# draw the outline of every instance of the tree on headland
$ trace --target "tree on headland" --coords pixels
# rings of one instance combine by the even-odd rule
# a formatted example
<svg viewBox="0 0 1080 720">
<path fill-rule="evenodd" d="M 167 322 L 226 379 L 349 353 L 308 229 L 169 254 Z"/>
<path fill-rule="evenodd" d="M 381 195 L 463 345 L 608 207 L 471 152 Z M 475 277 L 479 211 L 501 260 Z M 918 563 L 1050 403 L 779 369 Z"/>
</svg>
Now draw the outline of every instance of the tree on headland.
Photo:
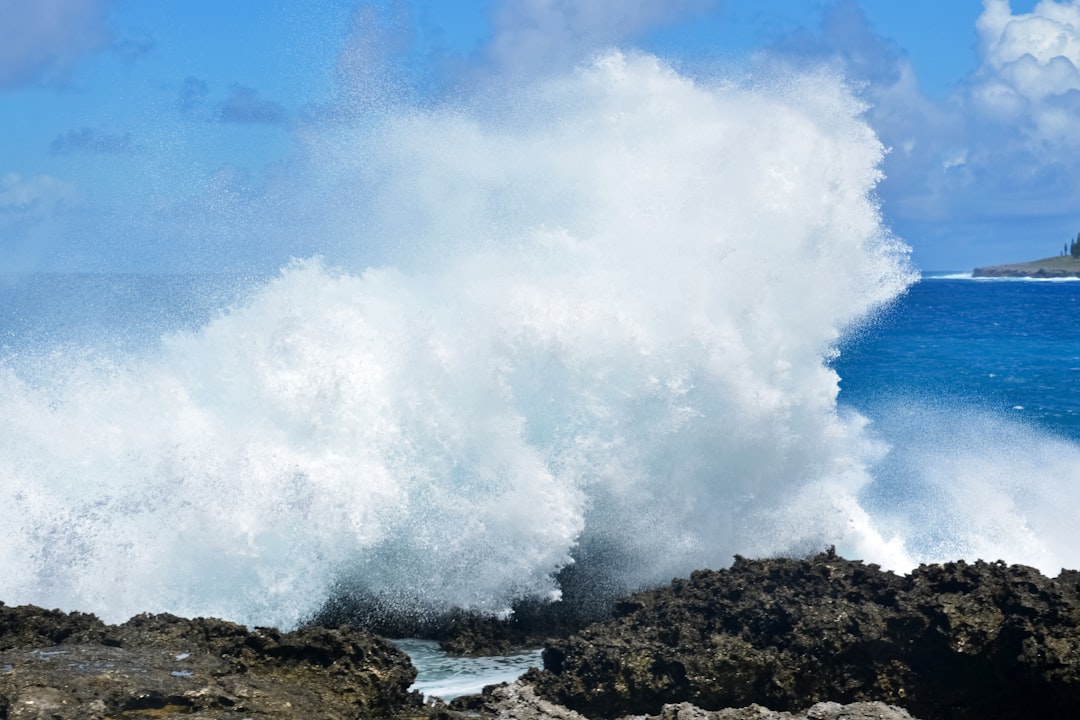
<svg viewBox="0 0 1080 720">
<path fill-rule="evenodd" d="M 1078 234 L 1077 239 L 1072 241 L 1069 247 L 1069 252 L 1071 256 L 1076 259 L 1080 259 L 1080 234 Z"/>
</svg>

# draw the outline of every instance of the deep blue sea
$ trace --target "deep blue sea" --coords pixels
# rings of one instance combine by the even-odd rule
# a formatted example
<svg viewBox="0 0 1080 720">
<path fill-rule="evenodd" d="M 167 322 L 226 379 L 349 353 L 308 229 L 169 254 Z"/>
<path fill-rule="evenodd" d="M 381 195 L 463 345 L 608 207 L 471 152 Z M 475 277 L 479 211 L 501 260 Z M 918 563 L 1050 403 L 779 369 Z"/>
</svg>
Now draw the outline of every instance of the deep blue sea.
<svg viewBox="0 0 1080 720">
<path fill-rule="evenodd" d="M 979 408 L 1080 442 L 1080 281 L 985 280 L 957 279 L 954 274 L 943 277 L 928 273 L 885 313 L 842 344 L 841 357 L 833 364 L 841 378 L 840 401 L 874 416 L 899 399 L 914 399 L 942 406 Z"/>
</svg>

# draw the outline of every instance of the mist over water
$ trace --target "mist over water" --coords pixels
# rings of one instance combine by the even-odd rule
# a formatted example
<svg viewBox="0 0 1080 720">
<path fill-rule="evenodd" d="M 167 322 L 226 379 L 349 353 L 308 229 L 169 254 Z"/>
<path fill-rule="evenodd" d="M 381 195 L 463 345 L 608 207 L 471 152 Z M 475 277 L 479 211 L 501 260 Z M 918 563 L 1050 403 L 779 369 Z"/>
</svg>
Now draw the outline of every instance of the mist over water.
<svg viewBox="0 0 1080 720">
<path fill-rule="evenodd" d="M 937 403 L 908 400 L 890 401 L 879 415 L 875 431 L 890 439 L 890 453 L 873 471 L 876 483 L 864 493 L 864 503 L 881 529 L 904 537 L 912 557 L 930 560 L 953 558 L 1001 558 L 1032 565 L 1053 576 L 1063 567 L 1075 568 L 1079 555 L 1075 549 L 1076 487 L 1080 465 L 1080 445 L 983 409 L 962 406 L 947 407 Z"/>
<path fill-rule="evenodd" d="M 863 416 L 837 407 L 838 377 L 828 364 L 843 333 L 869 320 L 913 281 L 905 249 L 883 226 L 874 194 L 883 148 L 859 115 L 863 109 L 834 77 L 793 76 L 754 85 L 689 80 L 651 56 L 613 53 L 569 75 L 521 87 L 495 101 L 389 112 L 377 123 L 308 137 L 311 167 L 326 163 L 322 184 L 306 192 L 341 192 L 340 215 L 312 221 L 356 232 L 355 247 L 301 260 L 200 324 L 131 350 L 59 347 L 30 372 L 11 349 L 0 368 L 0 568 L 0 600 L 93 611 L 114 622 L 144 610 L 219 616 L 251 624 L 294 625 L 316 612 L 334 587 L 350 586 L 408 608 L 506 611 L 515 599 L 558 597 L 553 574 L 589 549 L 604 548 L 605 570 L 630 588 L 729 563 L 732 556 L 809 552 L 835 542 L 844 553 L 902 570 L 922 558 L 948 559 L 1002 549 L 1030 562 L 1057 562 L 1056 537 L 1019 547 L 1008 538 L 1040 530 L 1024 519 L 1048 504 L 1009 505 L 1019 490 L 1004 476 L 998 484 L 1002 523 L 996 545 L 953 522 L 978 478 L 957 486 L 922 473 L 895 504 L 874 483 L 938 455 L 930 475 L 947 477 L 963 460 L 928 436 L 890 453 L 890 432 L 869 429 Z M 942 504 L 933 537 L 920 536 L 921 489 L 931 485 Z"/>
</svg>

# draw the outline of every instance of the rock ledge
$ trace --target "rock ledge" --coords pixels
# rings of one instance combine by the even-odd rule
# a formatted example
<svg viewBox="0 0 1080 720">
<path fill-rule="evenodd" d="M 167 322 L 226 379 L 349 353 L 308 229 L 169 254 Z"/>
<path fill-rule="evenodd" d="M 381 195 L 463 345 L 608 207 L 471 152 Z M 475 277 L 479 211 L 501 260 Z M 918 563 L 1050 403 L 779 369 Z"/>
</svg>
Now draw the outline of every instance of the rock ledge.
<svg viewBox="0 0 1080 720">
<path fill-rule="evenodd" d="M 597 719 L 659 713 L 665 704 L 688 702 L 710 711 L 756 704 L 788 712 L 829 701 L 845 703 L 879 701 L 901 707 L 924 720 L 973 720 L 1076 716 L 1080 703 L 1080 573 L 1065 571 L 1054 580 L 1029 567 L 982 562 L 923 566 L 903 577 L 828 552 L 809 559 L 737 560 L 729 570 L 696 572 L 666 588 L 636 594 L 618 604 L 612 621 L 596 624 L 567 639 L 552 641 L 544 652 L 544 670 L 525 675 L 542 697 Z"/>
<path fill-rule="evenodd" d="M 121 625 L 106 625 L 92 615 L 45 610 L 31 606 L 11 607 L 0 604 L 0 719 L 101 720 L 108 718 L 158 718 L 176 715 L 193 718 L 250 718 L 254 720 L 303 717 L 325 719 L 424 715 L 420 696 L 407 690 L 417 674 L 406 656 L 386 640 L 352 629 L 308 628 L 286 633 L 264 627 L 251 631 L 239 625 L 212 619 L 187 620 L 170 615 L 140 615 Z"/>
</svg>

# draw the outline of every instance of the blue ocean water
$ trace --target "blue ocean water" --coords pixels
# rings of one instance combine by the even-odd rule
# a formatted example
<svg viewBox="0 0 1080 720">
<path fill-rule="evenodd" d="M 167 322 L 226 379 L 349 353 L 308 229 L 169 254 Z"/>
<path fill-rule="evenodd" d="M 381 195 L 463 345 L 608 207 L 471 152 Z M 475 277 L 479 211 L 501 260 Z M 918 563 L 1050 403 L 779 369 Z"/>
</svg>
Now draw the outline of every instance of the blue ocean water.
<svg viewBox="0 0 1080 720">
<path fill-rule="evenodd" d="M 877 417 L 898 400 L 915 399 L 940 406 L 977 408 L 1080 442 L 1080 281 L 974 280 L 928 274 L 885 312 L 842 344 L 841 356 L 833 365 L 841 377 L 840 402 Z"/>
</svg>

